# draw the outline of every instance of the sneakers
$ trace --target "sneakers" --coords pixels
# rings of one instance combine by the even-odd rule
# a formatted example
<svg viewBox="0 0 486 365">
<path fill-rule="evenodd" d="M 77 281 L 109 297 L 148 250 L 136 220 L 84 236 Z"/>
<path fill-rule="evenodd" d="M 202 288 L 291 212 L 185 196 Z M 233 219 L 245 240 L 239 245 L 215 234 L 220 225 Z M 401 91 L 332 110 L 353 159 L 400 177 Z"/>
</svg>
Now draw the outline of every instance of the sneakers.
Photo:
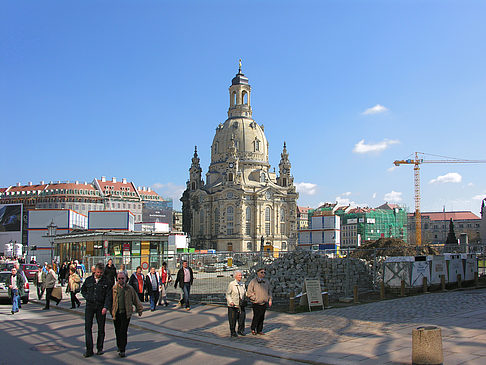
<svg viewBox="0 0 486 365">
<path fill-rule="evenodd" d="M 120 358 L 122 358 L 126 357 L 125 351 L 120 351 L 118 355 L 119 355 Z"/>
<path fill-rule="evenodd" d="M 84 358 L 87 358 L 92 356 L 95 354 L 92 352 L 85 352 L 83 355 Z"/>
<path fill-rule="evenodd" d="M 102 350 L 98 350 L 96 354 L 100 356 L 104 354 L 104 351 Z"/>
<path fill-rule="evenodd" d="M 187 311 L 190 311 L 190 307 L 188 307 L 184 309 Z"/>
<path fill-rule="evenodd" d="M 231 337 L 238 337 L 237 333 L 231 333 Z"/>
<path fill-rule="evenodd" d="M 241 336 L 246 336 L 246 334 L 242 331 L 238 331 L 237 334 Z"/>
<path fill-rule="evenodd" d="M 256 335 L 258 333 L 254 330 L 251 331 L 252 335 Z"/>
</svg>

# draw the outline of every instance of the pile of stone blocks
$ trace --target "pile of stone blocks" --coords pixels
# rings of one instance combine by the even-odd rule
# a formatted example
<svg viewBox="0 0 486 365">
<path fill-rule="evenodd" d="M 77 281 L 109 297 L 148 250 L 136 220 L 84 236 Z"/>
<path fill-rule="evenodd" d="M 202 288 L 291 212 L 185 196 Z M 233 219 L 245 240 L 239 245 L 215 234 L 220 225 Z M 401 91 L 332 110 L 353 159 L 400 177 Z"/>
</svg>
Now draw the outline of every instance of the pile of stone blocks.
<svg viewBox="0 0 486 365">
<path fill-rule="evenodd" d="M 267 272 L 266 276 L 270 281 L 274 296 L 284 296 L 289 295 L 292 290 L 296 294 L 301 293 L 305 278 L 320 280 L 322 290 L 328 292 L 331 299 L 337 299 L 344 296 L 352 296 L 353 292 L 353 287 L 357 285 L 360 292 L 372 291 L 373 287 L 373 275 L 372 266 L 363 259 L 351 258 L 329 257 L 325 255 L 308 251 L 293 251 L 281 256 L 270 263 L 263 265 Z M 248 282 L 256 275 L 255 271 L 261 266 L 257 265 L 251 269 L 247 281 Z"/>
</svg>

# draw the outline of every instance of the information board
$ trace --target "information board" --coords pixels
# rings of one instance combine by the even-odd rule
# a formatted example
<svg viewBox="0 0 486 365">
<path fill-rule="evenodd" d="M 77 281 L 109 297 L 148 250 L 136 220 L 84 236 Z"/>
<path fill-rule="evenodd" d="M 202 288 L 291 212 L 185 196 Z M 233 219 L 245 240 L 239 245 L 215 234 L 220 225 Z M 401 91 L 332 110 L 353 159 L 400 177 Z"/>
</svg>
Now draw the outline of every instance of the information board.
<svg viewBox="0 0 486 365">
<path fill-rule="evenodd" d="M 322 306 L 323 308 L 322 294 L 320 285 L 320 281 L 315 279 L 305 279 L 304 285 L 305 287 L 304 292 L 306 293 L 309 307 L 309 309 L 313 306 Z"/>
</svg>

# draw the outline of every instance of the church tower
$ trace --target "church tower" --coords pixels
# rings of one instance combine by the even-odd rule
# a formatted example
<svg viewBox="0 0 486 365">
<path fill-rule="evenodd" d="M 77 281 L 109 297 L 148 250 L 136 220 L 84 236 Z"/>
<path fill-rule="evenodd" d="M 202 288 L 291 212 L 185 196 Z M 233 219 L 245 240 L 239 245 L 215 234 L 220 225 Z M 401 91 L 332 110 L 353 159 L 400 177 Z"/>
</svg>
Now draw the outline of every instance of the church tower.
<svg viewBox="0 0 486 365">
<path fill-rule="evenodd" d="M 289 155 L 287 152 L 286 146 L 286 142 L 284 142 L 282 154 L 281 152 L 281 159 L 279 165 L 279 175 L 280 175 L 277 180 L 278 185 L 282 186 L 283 187 L 293 186 L 293 178 L 290 173 L 291 165 L 290 161 L 289 160 Z"/>
</svg>

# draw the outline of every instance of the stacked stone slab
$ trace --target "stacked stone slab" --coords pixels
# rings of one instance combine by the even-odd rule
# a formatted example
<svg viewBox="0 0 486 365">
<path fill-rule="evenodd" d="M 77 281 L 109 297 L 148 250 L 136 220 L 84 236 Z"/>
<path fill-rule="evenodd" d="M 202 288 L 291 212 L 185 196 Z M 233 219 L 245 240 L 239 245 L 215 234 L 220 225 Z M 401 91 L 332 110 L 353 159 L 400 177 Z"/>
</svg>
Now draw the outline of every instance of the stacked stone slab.
<svg viewBox="0 0 486 365">
<path fill-rule="evenodd" d="M 364 260 L 355 258 L 341 258 L 337 257 L 333 258 L 320 254 L 307 251 L 295 251 L 284 255 L 267 264 L 263 265 L 267 273 L 267 277 L 270 281 L 274 295 L 279 296 L 284 296 L 289 295 L 292 290 L 297 294 L 302 292 L 303 283 L 305 278 L 320 280 L 322 290 L 327 291 L 332 299 L 337 299 L 344 296 L 352 296 L 354 284 L 358 286 L 360 292 L 369 291 L 373 289 L 373 274 L 371 265 Z M 255 272 L 260 266 L 257 265 L 251 269 L 247 281 L 248 282 L 256 275 Z"/>
</svg>

